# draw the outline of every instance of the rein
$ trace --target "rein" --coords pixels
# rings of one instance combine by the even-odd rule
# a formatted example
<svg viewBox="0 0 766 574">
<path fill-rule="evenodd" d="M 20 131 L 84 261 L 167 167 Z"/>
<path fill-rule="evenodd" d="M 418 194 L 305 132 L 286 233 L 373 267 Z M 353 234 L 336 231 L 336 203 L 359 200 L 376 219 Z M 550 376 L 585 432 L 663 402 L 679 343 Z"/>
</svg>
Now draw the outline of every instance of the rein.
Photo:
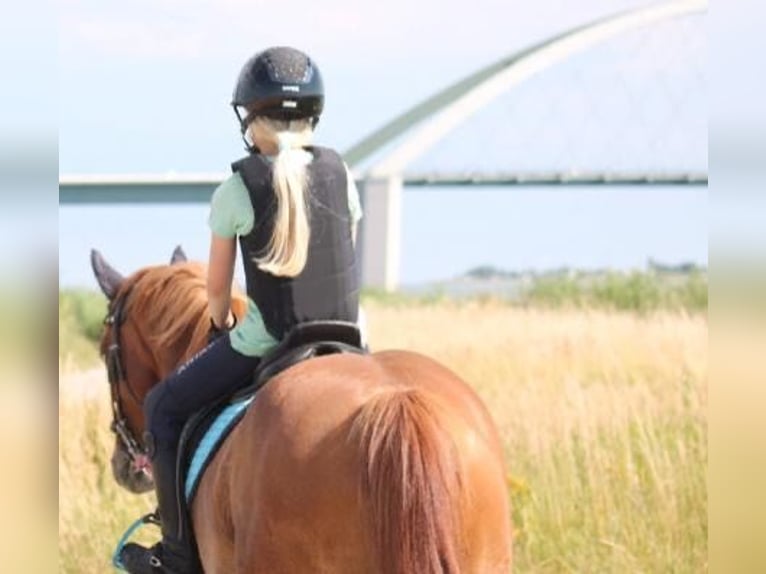
<svg viewBox="0 0 766 574">
<path fill-rule="evenodd" d="M 124 414 L 117 386 L 123 381 L 132 399 L 138 404 L 142 403 L 128 381 L 125 375 L 125 369 L 122 363 L 121 356 L 120 326 L 125 322 L 125 304 L 132 287 L 114 301 L 114 305 L 110 305 L 110 312 L 104 320 L 104 325 L 111 326 L 111 340 L 105 354 L 105 360 L 110 388 L 112 415 L 112 421 L 110 428 L 128 453 L 132 463 L 135 464 L 140 456 L 145 454 L 145 450 L 128 425 L 127 419 Z"/>
</svg>

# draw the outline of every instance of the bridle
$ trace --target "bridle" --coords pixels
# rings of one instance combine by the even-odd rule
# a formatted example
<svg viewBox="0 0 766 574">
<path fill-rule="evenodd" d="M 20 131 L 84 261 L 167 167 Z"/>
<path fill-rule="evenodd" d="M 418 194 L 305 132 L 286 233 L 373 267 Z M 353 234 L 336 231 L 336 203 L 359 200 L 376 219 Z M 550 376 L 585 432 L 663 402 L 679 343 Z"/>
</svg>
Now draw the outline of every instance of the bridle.
<svg viewBox="0 0 766 574">
<path fill-rule="evenodd" d="M 145 454 L 145 449 L 130 428 L 127 419 L 124 414 L 118 390 L 119 383 L 124 382 L 127 389 L 132 399 L 141 406 L 142 402 L 131 386 L 125 375 L 125 370 L 121 358 L 121 351 L 120 328 L 125 319 L 125 304 L 132 288 L 115 299 L 109 307 L 109 313 L 104 320 L 104 325 L 111 326 L 111 339 L 104 356 L 110 388 L 112 413 L 112 421 L 110 428 L 129 455 L 131 462 L 135 465 L 139 457 Z"/>
</svg>

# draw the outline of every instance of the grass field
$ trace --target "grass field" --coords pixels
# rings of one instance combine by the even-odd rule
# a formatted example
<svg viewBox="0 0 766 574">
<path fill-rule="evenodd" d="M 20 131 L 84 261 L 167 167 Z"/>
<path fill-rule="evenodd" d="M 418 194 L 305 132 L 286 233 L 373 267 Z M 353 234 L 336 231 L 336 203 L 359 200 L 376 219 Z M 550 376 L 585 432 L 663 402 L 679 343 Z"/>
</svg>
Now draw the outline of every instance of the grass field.
<svg viewBox="0 0 766 574">
<path fill-rule="evenodd" d="M 372 299 L 366 303 L 373 349 L 408 348 L 430 355 L 456 371 L 474 386 L 492 412 L 504 441 L 516 534 L 515 572 L 678 573 L 707 571 L 707 428 L 708 328 L 706 314 L 681 310 L 628 312 L 574 308 L 519 307 L 492 301 L 395 303 Z M 112 440 L 107 428 L 110 417 L 104 373 L 87 336 L 65 320 L 59 332 L 68 341 L 60 358 L 60 474 L 59 563 L 61 572 L 106 572 L 110 553 L 126 525 L 154 504 L 150 496 L 137 497 L 122 492 L 113 484 L 108 463 Z M 81 303 L 80 313 L 98 315 L 92 303 Z"/>
</svg>

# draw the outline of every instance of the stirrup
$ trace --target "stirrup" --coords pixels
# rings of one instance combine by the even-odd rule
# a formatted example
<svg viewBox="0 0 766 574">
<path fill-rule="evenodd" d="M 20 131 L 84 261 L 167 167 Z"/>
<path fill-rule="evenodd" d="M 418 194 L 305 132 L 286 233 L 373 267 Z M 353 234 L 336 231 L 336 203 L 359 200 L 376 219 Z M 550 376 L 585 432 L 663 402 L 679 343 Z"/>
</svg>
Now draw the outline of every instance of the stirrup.
<svg viewBox="0 0 766 574">
<path fill-rule="evenodd" d="M 159 527 L 160 523 L 159 513 L 156 511 L 145 515 L 133 522 L 128 528 L 119 541 L 112 557 L 112 563 L 118 570 L 127 571 L 121 560 L 120 555 L 126 544 L 134 532 L 146 524 L 153 524 Z M 156 556 L 152 556 L 151 561 L 153 566 L 155 566 L 154 561 L 157 562 L 156 566 L 161 566 L 161 562 Z"/>
<path fill-rule="evenodd" d="M 129 542 L 122 549 L 120 555 L 120 559 L 124 569 L 133 574 L 156 574 L 167 571 L 158 553 L 163 551 L 159 543 L 149 548 L 133 542 Z"/>
<path fill-rule="evenodd" d="M 190 553 L 188 545 L 173 539 L 164 539 L 153 546 L 148 547 L 132 542 L 127 543 L 123 548 L 120 554 L 121 561 L 126 570 L 132 574 L 202 574 L 202 568 L 197 562 L 195 556 Z"/>
</svg>

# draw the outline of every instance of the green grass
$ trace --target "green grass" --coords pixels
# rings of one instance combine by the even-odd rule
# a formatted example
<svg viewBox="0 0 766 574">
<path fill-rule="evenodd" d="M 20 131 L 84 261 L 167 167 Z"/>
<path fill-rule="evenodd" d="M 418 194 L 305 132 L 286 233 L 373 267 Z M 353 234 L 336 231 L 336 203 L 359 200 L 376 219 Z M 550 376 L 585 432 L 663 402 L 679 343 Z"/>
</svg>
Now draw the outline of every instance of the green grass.
<svg viewBox="0 0 766 574">
<path fill-rule="evenodd" d="M 100 336 L 107 310 L 107 303 L 105 297 L 99 293 L 83 290 L 64 290 L 59 293 L 59 362 L 70 366 L 81 367 L 91 366 L 97 363 L 99 358 L 96 344 Z"/>
<path fill-rule="evenodd" d="M 595 276 L 576 273 L 564 276 L 546 277 L 537 278 L 523 294 L 521 299 L 526 305 L 553 308 L 571 307 L 604 309 L 645 313 L 657 310 L 664 310 L 694 312 L 706 312 L 708 304 L 708 288 L 707 275 L 696 271 L 688 274 L 668 275 L 654 272 L 610 273 Z"/>
<path fill-rule="evenodd" d="M 534 488 L 515 488 L 512 495 L 517 533 L 517 571 L 546 572 L 593 572 L 593 565 L 600 565 L 598 572 L 620 574 L 626 572 L 699 572 L 706 562 L 707 514 L 704 499 L 706 492 L 705 478 L 706 434 L 700 426 L 691 423 L 694 414 L 688 413 L 667 421 L 635 420 L 618 429 L 603 431 L 591 438 L 575 432 L 543 458 L 525 456 L 525 452 L 516 453 L 516 471 L 534 480 Z"/>
</svg>

